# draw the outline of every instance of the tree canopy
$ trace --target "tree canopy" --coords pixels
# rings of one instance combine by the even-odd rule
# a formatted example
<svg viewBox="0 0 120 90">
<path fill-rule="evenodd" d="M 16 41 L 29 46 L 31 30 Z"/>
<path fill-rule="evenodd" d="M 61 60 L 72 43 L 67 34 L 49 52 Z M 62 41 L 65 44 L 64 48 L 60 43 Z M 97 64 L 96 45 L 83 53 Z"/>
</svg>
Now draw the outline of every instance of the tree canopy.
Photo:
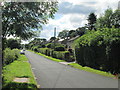
<svg viewBox="0 0 120 90">
<path fill-rule="evenodd" d="M 54 15 L 57 10 L 57 2 L 54 2 L 51 1 L 47 2 L 5 2 L 3 6 L 2 7 L 2 25 L 3 33 L 2 31 L 3 38 L 7 38 L 6 37 L 11 35 L 16 37 L 20 37 L 20 38 L 25 40 L 30 38 L 34 36 L 36 36 L 35 30 L 32 29 L 34 29 L 38 30 L 42 28 L 42 25 L 48 23 L 48 19 L 50 18 L 54 18 Z"/>
<path fill-rule="evenodd" d="M 108 28 L 112 28 L 113 25 L 115 28 L 120 28 L 120 10 L 116 10 L 114 11 L 110 8 L 108 9 L 107 9 L 103 15 L 99 18 L 97 20 L 96 24 L 96 28 L 102 28 L 107 27 Z"/>
<path fill-rule="evenodd" d="M 95 25 L 97 17 L 96 16 L 94 13 L 90 13 L 87 20 L 88 20 L 88 29 L 90 30 L 95 29 Z"/>
<path fill-rule="evenodd" d="M 68 30 L 64 30 L 60 32 L 59 31 L 58 37 L 62 39 L 66 39 L 68 36 L 69 31 Z"/>
</svg>

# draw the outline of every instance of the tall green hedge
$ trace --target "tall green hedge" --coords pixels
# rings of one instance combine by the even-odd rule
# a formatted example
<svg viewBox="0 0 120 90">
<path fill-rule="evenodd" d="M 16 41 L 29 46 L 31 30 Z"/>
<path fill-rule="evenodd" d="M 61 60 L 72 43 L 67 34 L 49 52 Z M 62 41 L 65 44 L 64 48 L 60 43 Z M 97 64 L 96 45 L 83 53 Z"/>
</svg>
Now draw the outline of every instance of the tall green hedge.
<svg viewBox="0 0 120 90">
<path fill-rule="evenodd" d="M 96 69 L 100 69 L 105 71 L 110 72 L 114 74 L 115 73 L 120 73 L 120 57 L 119 53 L 120 49 L 120 29 L 110 28 L 111 29 L 105 28 L 101 29 L 96 30 L 98 31 L 90 31 L 88 32 L 84 35 L 79 38 L 74 42 L 75 44 L 75 50 L 76 58 L 77 62 L 83 66 L 88 66 Z"/>
</svg>

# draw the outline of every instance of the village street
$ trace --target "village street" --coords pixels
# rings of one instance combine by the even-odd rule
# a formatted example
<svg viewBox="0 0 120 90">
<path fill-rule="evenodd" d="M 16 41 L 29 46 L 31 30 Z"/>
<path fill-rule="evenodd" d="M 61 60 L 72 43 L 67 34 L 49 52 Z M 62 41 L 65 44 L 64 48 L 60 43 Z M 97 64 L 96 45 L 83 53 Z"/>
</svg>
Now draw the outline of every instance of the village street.
<svg viewBox="0 0 120 90">
<path fill-rule="evenodd" d="M 39 55 L 35 54 L 34 53 L 29 51 L 25 51 L 25 54 L 29 60 L 29 61 L 31 64 L 33 72 L 34 73 L 36 78 L 37 78 L 37 79 L 38 86 L 39 84 L 41 88 L 118 88 L 118 80 L 111 78 L 99 75 L 84 71 L 76 69 L 67 65 L 60 64 L 60 63 L 49 60 Z"/>
</svg>

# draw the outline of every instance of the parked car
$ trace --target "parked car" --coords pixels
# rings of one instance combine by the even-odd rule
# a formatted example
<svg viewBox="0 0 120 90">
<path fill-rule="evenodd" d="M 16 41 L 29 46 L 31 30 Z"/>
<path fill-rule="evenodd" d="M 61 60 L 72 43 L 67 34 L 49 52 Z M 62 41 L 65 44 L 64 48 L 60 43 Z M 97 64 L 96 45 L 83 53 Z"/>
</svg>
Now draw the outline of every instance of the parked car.
<svg viewBox="0 0 120 90">
<path fill-rule="evenodd" d="M 22 50 L 21 49 L 20 54 L 25 54 L 24 50 Z"/>
</svg>

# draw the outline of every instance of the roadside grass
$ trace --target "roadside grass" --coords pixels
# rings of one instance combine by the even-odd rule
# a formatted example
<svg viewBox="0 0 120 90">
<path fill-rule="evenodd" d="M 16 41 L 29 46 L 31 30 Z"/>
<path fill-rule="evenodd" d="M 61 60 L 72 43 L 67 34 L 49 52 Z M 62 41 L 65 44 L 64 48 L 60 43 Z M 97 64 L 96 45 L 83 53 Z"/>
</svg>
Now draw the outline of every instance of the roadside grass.
<svg viewBox="0 0 120 90">
<path fill-rule="evenodd" d="M 102 71 L 98 70 L 88 67 L 83 67 L 80 65 L 76 63 L 69 63 L 68 65 L 78 69 L 83 70 L 89 72 L 90 72 L 101 75 L 113 78 L 114 76 L 115 78 L 115 76 L 109 73 Z M 37 54 L 45 57 L 54 61 L 59 62 L 67 62 L 64 60 L 56 59 L 49 56 L 47 56 L 43 54 L 35 52 L 31 50 L 27 50 L 33 52 Z"/>
<path fill-rule="evenodd" d="M 94 73 L 105 76 L 109 77 L 113 77 L 111 78 L 115 77 L 115 76 L 109 73 L 102 71 L 90 68 L 91 67 L 83 67 L 80 65 L 76 63 L 69 63 L 71 64 L 67 64 L 75 68 L 86 71 Z"/>
<path fill-rule="evenodd" d="M 62 60 L 50 57 L 51 56 L 43 55 L 45 54 L 35 52 L 31 50 L 27 50 L 33 52 L 44 57 L 49 59 L 53 61 L 60 62 L 65 62 L 65 60 Z"/>
<path fill-rule="evenodd" d="M 2 75 L 3 73 L 2 77 L 3 75 L 3 89 L 1 90 L 13 89 L 17 90 L 21 90 L 22 88 L 25 89 L 33 90 L 37 90 L 37 83 L 32 72 L 30 64 L 29 65 L 28 60 L 25 55 L 21 55 L 18 59 L 11 63 L 12 64 L 7 65 L 4 67 L 3 68 L 2 73 L 3 71 Z M 14 82 L 13 80 L 16 78 L 26 78 L 24 77 L 29 78 L 29 82 L 22 83 Z"/>
</svg>

